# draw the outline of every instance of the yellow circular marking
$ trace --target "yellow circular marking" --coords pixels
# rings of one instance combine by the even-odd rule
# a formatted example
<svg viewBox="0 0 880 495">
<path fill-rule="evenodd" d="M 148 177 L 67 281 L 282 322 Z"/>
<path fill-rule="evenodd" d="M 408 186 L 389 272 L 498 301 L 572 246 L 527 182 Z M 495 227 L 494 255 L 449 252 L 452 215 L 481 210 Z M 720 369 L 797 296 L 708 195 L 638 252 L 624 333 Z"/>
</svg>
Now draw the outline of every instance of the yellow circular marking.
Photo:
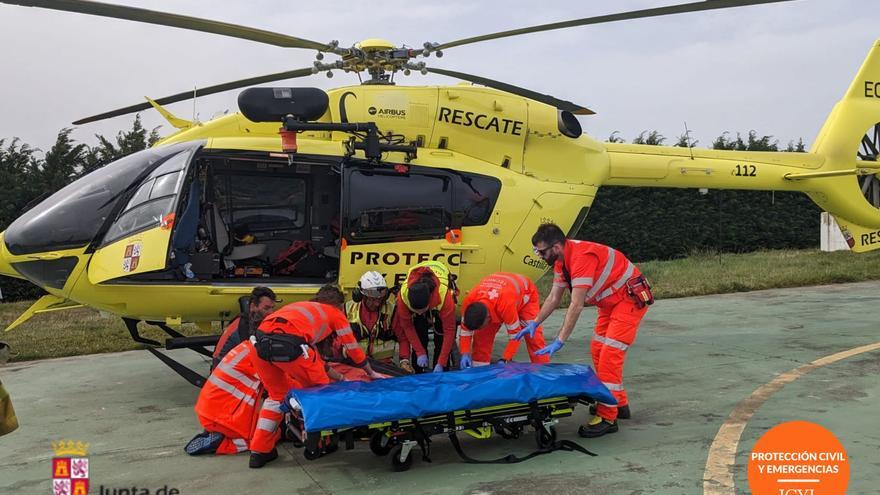
<svg viewBox="0 0 880 495">
<path fill-rule="evenodd" d="M 703 482 L 704 495 L 730 495 L 735 494 L 733 471 L 738 444 L 747 423 L 762 404 L 785 385 L 818 368 L 864 353 L 880 349 L 880 342 L 843 351 L 818 359 L 782 374 L 755 390 L 752 394 L 737 405 L 719 429 L 710 447 L 704 471 Z"/>
</svg>

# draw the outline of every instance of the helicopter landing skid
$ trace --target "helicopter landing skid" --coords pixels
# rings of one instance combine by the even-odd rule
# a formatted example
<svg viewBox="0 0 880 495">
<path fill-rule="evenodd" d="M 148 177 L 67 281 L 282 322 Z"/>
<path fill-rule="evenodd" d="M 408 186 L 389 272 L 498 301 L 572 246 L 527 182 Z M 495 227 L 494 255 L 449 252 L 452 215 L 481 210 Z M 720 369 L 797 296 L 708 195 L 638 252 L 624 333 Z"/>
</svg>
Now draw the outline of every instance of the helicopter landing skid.
<svg viewBox="0 0 880 495">
<path fill-rule="evenodd" d="M 206 378 L 175 360 L 160 352 L 156 349 L 152 347 L 146 347 L 146 349 L 174 371 L 194 386 L 200 388 L 204 385 Z"/>
<path fill-rule="evenodd" d="M 204 384 L 207 378 L 161 352 L 157 348 L 163 346 L 160 342 L 141 336 L 137 327 L 139 320 L 128 318 L 122 318 L 134 341 L 146 345 L 146 349 L 188 382 L 195 386 L 201 388 Z M 147 321 L 147 323 L 158 327 L 173 338 L 166 339 L 165 349 L 187 348 L 211 358 L 213 354 L 202 346 L 215 344 L 220 336 L 187 337 L 172 329 L 163 323 Z"/>
</svg>

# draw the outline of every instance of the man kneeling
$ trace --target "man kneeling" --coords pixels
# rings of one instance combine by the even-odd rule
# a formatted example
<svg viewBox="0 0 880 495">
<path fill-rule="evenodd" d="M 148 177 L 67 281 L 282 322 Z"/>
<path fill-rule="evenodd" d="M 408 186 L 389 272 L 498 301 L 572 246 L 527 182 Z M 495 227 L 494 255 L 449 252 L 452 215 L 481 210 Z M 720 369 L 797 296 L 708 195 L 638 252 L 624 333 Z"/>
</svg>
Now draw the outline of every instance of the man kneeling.
<svg viewBox="0 0 880 495">
<path fill-rule="evenodd" d="M 229 351 L 215 368 L 201 390 L 195 408 L 198 419 L 205 431 L 192 439 L 184 449 L 189 455 L 214 454 L 234 454 L 250 450 L 250 441 L 253 437 L 259 417 L 259 405 L 264 395 L 264 389 L 256 372 L 253 360 L 257 355 L 252 343 L 246 340 Z M 287 376 L 289 388 L 299 387 L 298 382 Z"/>
</svg>

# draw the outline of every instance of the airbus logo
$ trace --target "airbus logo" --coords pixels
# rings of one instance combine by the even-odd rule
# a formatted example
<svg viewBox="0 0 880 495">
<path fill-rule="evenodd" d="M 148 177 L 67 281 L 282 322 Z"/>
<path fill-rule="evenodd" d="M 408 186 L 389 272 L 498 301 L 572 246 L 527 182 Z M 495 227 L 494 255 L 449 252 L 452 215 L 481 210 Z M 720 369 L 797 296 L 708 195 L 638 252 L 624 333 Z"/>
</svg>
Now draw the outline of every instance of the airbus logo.
<svg viewBox="0 0 880 495">
<path fill-rule="evenodd" d="M 401 109 L 385 108 L 379 108 L 372 106 L 367 109 L 369 114 L 384 118 L 401 119 L 406 119 L 406 110 Z"/>
</svg>

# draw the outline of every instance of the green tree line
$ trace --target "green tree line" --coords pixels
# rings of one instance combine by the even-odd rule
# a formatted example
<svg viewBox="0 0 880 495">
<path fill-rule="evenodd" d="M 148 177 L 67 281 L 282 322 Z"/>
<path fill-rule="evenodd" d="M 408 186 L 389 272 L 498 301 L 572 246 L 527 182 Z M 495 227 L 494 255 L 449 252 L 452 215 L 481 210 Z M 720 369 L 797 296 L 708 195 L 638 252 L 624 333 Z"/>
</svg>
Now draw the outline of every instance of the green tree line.
<svg viewBox="0 0 880 495">
<path fill-rule="evenodd" d="M 763 249 L 795 249 L 814 248 L 819 245 L 819 208 L 804 194 L 795 192 L 711 190 L 660 188 L 602 187 L 599 191 L 587 218 L 577 237 L 614 246 L 635 261 L 681 258 L 695 252 L 748 252 Z M 760 135 L 754 130 L 745 135 L 725 133 L 715 139 L 710 148 L 722 150 L 805 152 L 803 139 L 788 144 L 783 150 L 771 135 Z M 644 131 L 631 142 L 635 144 L 663 145 L 667 139 L 656 131 Z M 683 134 L 677 138 L 674 146 L 697 146 Z M 613 142 L 625 142 L 617 133 L 613 133 L 607 140 Z"/>
<path fill-rule="evenodd" d="M 72 129 L 64 128 L 59 131 L 54 144 L 46 152 L 22 142 L 17 138 L 0 139 L 0 193 L 3 199 L 0 203 L 0 231 L 4 230 L 23 212 L 71 182 L 117 159 L 148 147 L 159 139 L 158 128 L 147 130 L 137 115 L 130 130 L 120 131 L 112 139 L 96 134 L 97 144 L 93 146 L 75 142 L 70 136 Z M 42 290 L 26 281 L 0 276 L 0 290 L 5 301 L 34 298 L 42 294 Z"/>
</svg>

